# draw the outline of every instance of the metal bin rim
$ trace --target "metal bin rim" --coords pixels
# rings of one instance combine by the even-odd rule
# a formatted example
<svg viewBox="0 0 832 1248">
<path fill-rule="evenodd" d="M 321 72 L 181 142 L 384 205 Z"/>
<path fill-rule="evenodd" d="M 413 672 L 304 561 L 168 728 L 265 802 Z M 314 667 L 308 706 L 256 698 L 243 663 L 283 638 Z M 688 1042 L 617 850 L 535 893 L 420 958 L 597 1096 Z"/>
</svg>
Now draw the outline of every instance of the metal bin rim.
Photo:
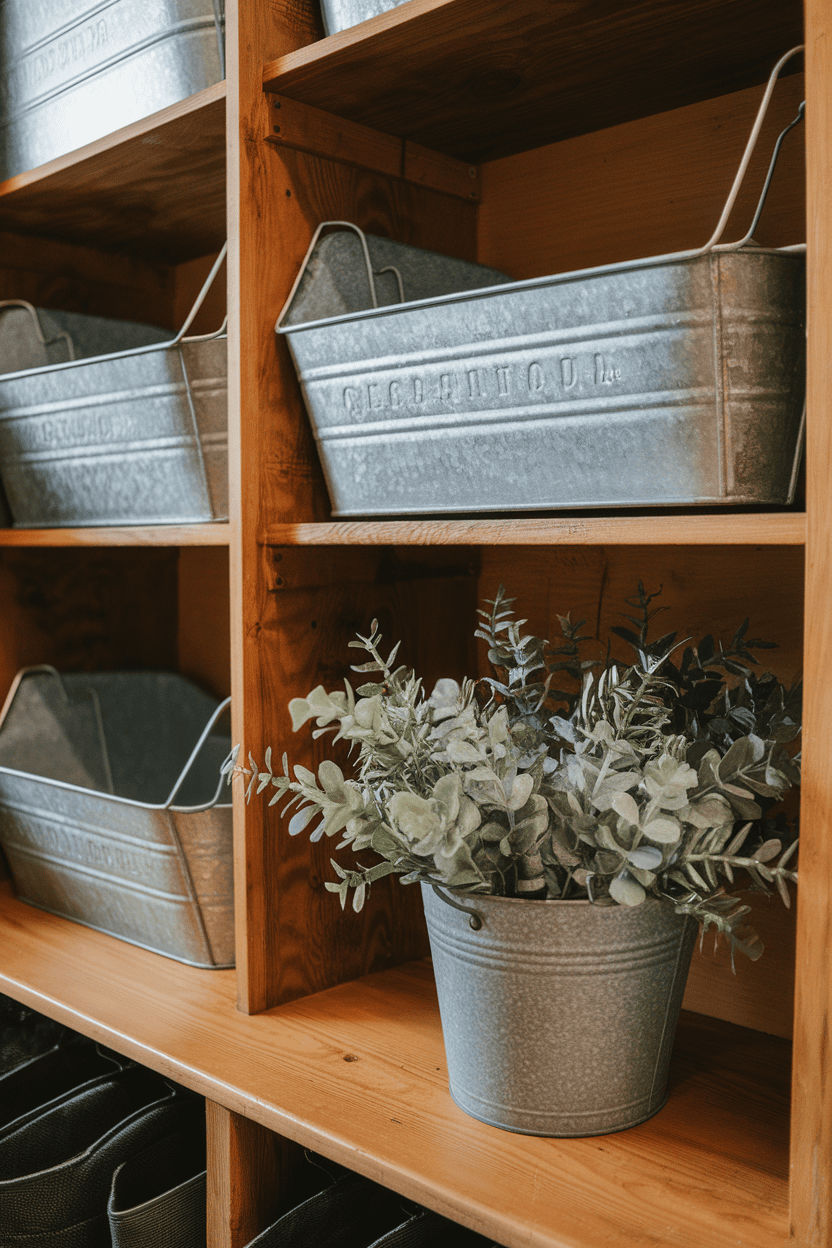
<svg viewBox="0 0 832 1248">
<path fill-rule="evenodd" d="M 192 765 L 216 723 L 230 706 L 232 698 L 228 697 L 219 703 L 207 722 L 183 767 L 167 799 L 162 803 L 149 803 L 127 798 L 25 771 L 0 765 L 0 774 L 35 780 L 39 783 L 62 791 L 103 797 L 109 802 L 115 802 L 132 808 L 157 812 L 168 811 L 175 813 L 197 813 L 212 809 L 230 809 L 233 803 L 218 801 L 220 794 L 225 786 L 225 777 L 219 772 L 217 787 L 211 800 L 195 806 L 177 806 L 173 804 L 176 794 L 186 779 Z M 60 672 L 49 665 L 34 665 L 20 670 L 15 677 L 0 713 L 0 731 L 13 703 L 16 692 L 25 676 L 38 672 L 50 672 L 61 682 Z"/>
</svg>

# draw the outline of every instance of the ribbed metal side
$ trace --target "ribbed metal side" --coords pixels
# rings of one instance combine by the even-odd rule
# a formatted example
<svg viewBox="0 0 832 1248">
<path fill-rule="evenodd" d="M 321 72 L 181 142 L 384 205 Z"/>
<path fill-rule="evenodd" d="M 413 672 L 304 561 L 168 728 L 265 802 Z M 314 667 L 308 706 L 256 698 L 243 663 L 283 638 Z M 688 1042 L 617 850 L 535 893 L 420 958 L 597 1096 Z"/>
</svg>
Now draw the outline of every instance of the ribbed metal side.
<svg viewBox="0 0 832 1248">
<path fill-rule="evenodd" d="M 7 178 L 62 155 L 212 85 L 224 77 L 222 9 L 214 0 L 60 0 L 0 0 L 0 55 L 4 68 L 0 88 L 0 178 Z"/>
<path fill-rule="evenodd" d="M 207 340 L 184 340 L 179 348 L 163 345 L 147 351 L 117 354 L 0 377 L 0 471 L 15 525 L 23 527 L 180 523 L 222 520 L 228 517 L 227 452 L 227 338 L 221 337 Z"/>
<path fill-rule="evenodd" d="M 571 507 L 787 503 L 803 407 L 805 360 L 804 257 L 758 250 L 603 269 L 365 312 L 305 325 L 284 324 L 318 443 L 335 515 L 509 511 Z"/>
<path fill-rule="evenodd" d="M 697 928 L 660 901 L 650 900 L 638 908 L 594 906 L 587 902 L 543 902 L 491 897 L 455 897 L 483 920 L 480 930 L 471 930 L 468 917 L 422 886 L 437 985 L 452 1097 L 467 1113 L 490 1124 L 521 1133 L 564 1137 L 606 1134 L 634 1126 L 653 1115 L 665 1103 L 671 1049 Z"/>
<path fill-rule="evenodd" d="M 209 967 L 234 965 L 234 946 L 231 805 L 220 803 L 219 765 L 231 742 L 220 730 L 208 734 L 198 754 L 188 757 L 218 704 L 181 677 L 169 673 L 75 674 L 60 680 L 46 668 L 24 674 L 0 725 L 0 842 L 8 860 L 19 897 L 33 905 L 193 965 Z M 164 801 L 175 784 L 174 803 Z"/>
</svg>

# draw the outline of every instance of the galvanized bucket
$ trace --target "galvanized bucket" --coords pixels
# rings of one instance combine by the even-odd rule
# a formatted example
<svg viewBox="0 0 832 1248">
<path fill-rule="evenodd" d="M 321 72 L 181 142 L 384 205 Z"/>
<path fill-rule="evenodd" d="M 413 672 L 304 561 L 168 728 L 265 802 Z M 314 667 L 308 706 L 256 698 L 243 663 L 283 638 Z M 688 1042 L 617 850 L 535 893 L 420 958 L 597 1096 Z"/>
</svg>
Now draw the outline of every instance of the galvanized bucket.
<svg viewBox="0 0 832 1248">
<path fill-rule="evenodd" d="M 224 77 L 224 0 L 91 0 L 0 0 L 0 58 L 5 69 L 0 84 L 0 180 L 29 170 L 200 91 Z"/>
<path fill-rule="evenodd" d="M 234 965 L 231 806 L 224 802 L 220 767 L 230 748 L 230 699 L 220 703 L 173 673 L 86 673 L 61 676 L 51 667 L 35 667 L 19 672 L 0 715 L 0 837 L 20 898 L 33 905 L 193 965 L 211 967 Z"/>
<path fill-rule="evenodd" d="M 453 295 L 402 282 L 406 304 L 377 297 L 372 284 L 379 241 L 365 236 L 348 222 L 324 223 L 318 230 L 276 328 L 288 341 L 315 433 L 335 515 L 417 514 L 571 508 L 789 503 L 793 497 L 802 445 L 805 361 L 805 264 L 802 247 L 773 250 L 750 245 L 770 176 L 750 231 L 734 244 L 719 244 L 757 139 L 776 76 L 792 51 L 773 73 L 717 231 L 699 250 L 498 286 L 490 270 L 481 270 Z M 330 298 L 334 283 L 323 261 L 321 230 L 334 228 L 356 233 L 353 287 L 363 300 L 358 311 Z M 412 249 L 385 241 L 387 267 L 413 264 Z"/>
<path fill-rule="evenodd" d="M 227 340 L 224 326 L 212 335 L 184 337 L 226 255 L 224 248 L 180 332 L 172 339 L 154 330 L 157 341 L 145 346 L 35 367 L 0 376 L 0 473 L 15 527 L 49 527 L 189 523 L 228 519 L 227 446 Z M 51 318 L 70 340 L 78 333 L 78 318 L 56 312 Z M 83 347 L 96 343 L 87 326 L 80 326 Z M 37 330 L 47 350 L 51 324 L 46 322 Z M 111 322 L 111 334 L 124 335 L 118 322 Z"/>
<path fill-rule="evenodd" d="M 633 1127 L 654 1115 L 666 1102 L 670 1055 L 697 930 L 695 921 L 677 915 L 671 905 L 652 898 L 637 907 L 593 905 L 587 901 L 540 901 L 442 893 L 422 885 L 453 1100 L 468 1114 L 491 1125 L 525 1134 L 570 1138 L 606 1134 Z"/>
<path fill-rule="evenodd" d="M 399 6 L 406 0 L 321 0 L 321 9 L 324 28 L 326 35 L 331 35 L 348 28 L 352 27 Z"/>
</svg>

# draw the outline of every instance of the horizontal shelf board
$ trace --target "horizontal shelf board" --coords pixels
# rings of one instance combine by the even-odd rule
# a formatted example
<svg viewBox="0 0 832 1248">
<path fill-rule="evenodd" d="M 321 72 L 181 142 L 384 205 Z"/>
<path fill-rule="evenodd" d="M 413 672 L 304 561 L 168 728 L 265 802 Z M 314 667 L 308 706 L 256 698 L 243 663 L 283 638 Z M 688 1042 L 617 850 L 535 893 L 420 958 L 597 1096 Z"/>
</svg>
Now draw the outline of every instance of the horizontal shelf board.
<svg viewBox="0 0 832 1248">
<path fill-rule="evenodd" d="M 231 526 L 227 523 L 206 523 L 177 525 L 27 529 L 0 528 L 0 547 L 158 546 L 224 546 L 229 544 Z"/>
<path fill-rule="evenodd" d="M 84 1032 L 224 1105 L 513 1248 L 643 1248 L 647 1241 L 683 1248 L 777 1248 L 788 1243 L 787 1215 L 789 1045 L 782 1040 L 696 1015 L 684 1014 L 677 1041 L 668 1106 L 645 1125 L 613 1136 L 563 1141 L 520 1136 L 485 1126 L 462 1113 L 448 1096 L 443 1045 L 430 965 L 415 962 L 249 1018 L 234 1010 L 235 972 L 194 970 L 16 902 L 6 884 L 0 887 L 0 991 Z"/>
<path fill-rule="evenodd" d="M 639 0 L 623 5 L 617 0 L 574 0 L 565 6 L 542 0 L 410 0 L 384 14 L 268 63 L 263 72 L 267 87 L 293 99 L 472 162 L 490 159 L 762 83 L 778 56 L 802 41 L 802 8 L 795 0 L 762 7 L 751 0 Z"/>
<path fill-rule="evenodd" d="M 271 546 L 294 545 L 616 545 L 644 544 L 667 545 L 804 545 L 807 519 L 802 512 L 752 514 L 603 516 L 513 519 L 443 519 L 340 521 L 321 523 L 269 525 L 263 543 Z"/>
<path fill-rule="evenodd" d="M 226 85 L 223 81 L 169 107 L 35 169 L 0 183 L 0 231 L 42 236 L 114 250 L 131 249 L 134 253 L 174 261 L 198 257 L 219 249 L 225 237 L 225 109 Z"/>
</svg>

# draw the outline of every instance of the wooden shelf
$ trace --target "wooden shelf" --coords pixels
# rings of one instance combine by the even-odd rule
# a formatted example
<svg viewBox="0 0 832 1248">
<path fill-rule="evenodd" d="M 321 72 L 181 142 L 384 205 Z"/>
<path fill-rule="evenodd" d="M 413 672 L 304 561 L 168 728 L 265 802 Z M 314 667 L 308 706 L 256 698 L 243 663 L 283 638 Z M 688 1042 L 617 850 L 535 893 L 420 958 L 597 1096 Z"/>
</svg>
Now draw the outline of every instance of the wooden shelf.
<svg viewBox="0 0 832 1248">
<path fill-rule="evenodd" d="M 579 0 L 557 7 L 550 0 L 412 0 L 365 23 L 288 54 L 264 66 L 266 88 L 318 108 L 472 162 L 494 158 L 741 89 L 764 81 L 774 61 L 787 49 L 802 42 L 802 8 L 792 0 L 763 7 L 751 0 L 640 0 L 623 5 L 614 0 Z"/>
<path fill-rule="evenodd" d="M 685 514 L 624 516 L 598 515 L 575 517 L 512 519 L 441 519 L 342 521 L 302 524 L 275 524 L 266 528 L 263 545 L 545 545 L 804 545 L 806 529 L 805 514 L 796 512 L 698 515 Z"/>
<path fill-rule="evenodd" d="M 124 250 L 162 260 L 181 261 L 218 251 L 225 238 L 225 82 L 221 82 L 165 109 L 35 169 L 0 183 L 0 230 L 94 245 L 103 250 Z"/>
<path fill-rule="evenodd" d="M 73 547 L 96 546 L 108 547 L 119 546 L 227 546 L 230 540 L 230 525 L 226 523 L 142 526 L 27 529 L 0 528 L 0 547 Z"/>
<path fill-rule="evenodd" d="M 771 1248 L 788 1243 L 787 1219 L 789 1046 L 785 1041 L 693 1014 L 684 1015 L 677 1041 L 670 1101 L 652 1121 L 616 1136 L 563 1141 L 520 1136 L 482 1125 L 459 1111 L 448 1095 L 440 1024 L 429 962 L 412 963 L 249 1018 L 234 1010 L 235 972 L 196 970 L 30 908 L 13 898 L 6 883 L 0 887 L 0 990 L 173 1078 L 215 1101 L 507 1245 L 553 1248 L 644 1248 L 647 1229 L 657 1242 L 693 1248 Z"/>
</svg>

